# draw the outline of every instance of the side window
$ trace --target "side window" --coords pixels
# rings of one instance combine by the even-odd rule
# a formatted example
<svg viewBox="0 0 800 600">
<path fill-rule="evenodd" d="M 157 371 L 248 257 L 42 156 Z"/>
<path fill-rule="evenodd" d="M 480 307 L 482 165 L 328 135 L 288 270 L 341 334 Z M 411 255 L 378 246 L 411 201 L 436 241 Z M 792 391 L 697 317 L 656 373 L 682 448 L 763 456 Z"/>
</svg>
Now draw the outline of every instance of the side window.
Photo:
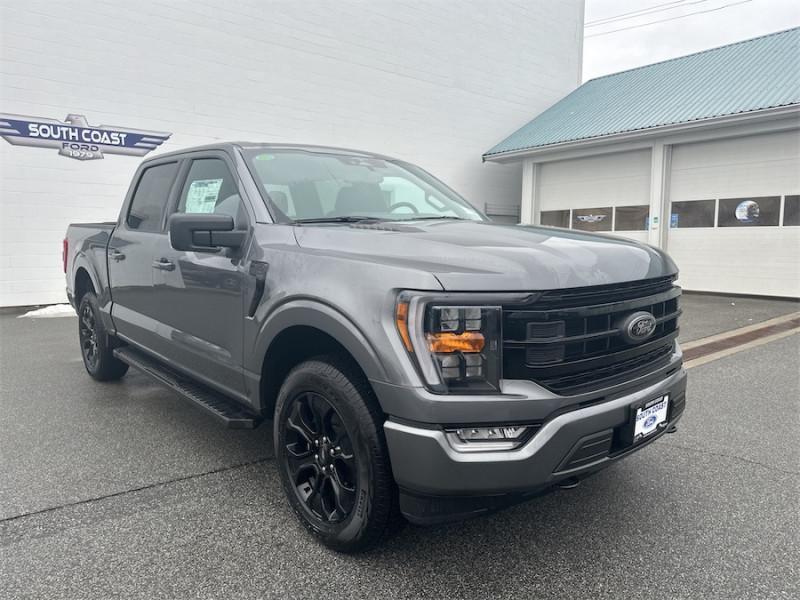
<svg viewBox="0 0 800 600">
<path fill-rule="evenodd" d="M 153 232 L 161 230 L 162 215 L 168 199 L 169 193 L 177 172 L 178 163 L 168 163 L 147 168 L 142 174 L 137 185 L 126 220 L 128 227 L 135 230 Z"/>
<path fill-rule="evenodd" d="M 192 164 L 182 191 L 177 209 L 178 213 L 208 213 L 225 214 L 233 217 L 237 229 L 247 228 L 247 216 L 236 183 L 224 160 L 213 158 L 193 160 Z"/>
</svg>

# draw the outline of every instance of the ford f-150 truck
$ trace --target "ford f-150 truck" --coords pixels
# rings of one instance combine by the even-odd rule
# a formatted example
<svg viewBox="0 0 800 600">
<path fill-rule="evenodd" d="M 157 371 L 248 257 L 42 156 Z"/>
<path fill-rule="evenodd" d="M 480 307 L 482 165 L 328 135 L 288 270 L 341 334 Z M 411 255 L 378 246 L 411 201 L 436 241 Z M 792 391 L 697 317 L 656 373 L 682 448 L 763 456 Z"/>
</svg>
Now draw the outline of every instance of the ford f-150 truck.
<svg viewBox="0 0 800 600">
<path fill-rule="evenodd" d="M 63 250 L 68 296 L 78 314 L 80 347 L 87 372 L 98 381 L 118 380 L 131 366 L 157 379 L 233 428 L 272 423 L 275 459 L 288 501 L 301 522 L 328 546 L 340 551 L 360 551 L 374 544 L 405 522 L 430 524 L 482 514 L 521 501 L 558 486 L 567 487 L 670 432 L 684 410 L 686 377 L 677 340 L 680 292 L 675 264 L 658 249 L 625 239 L 558 228 L 494 224 L 459 195 L 419 167 L 386 156 L 344 149 L 276 144 L 227 143 L 164 154 L 144 161 L 136 172 L 116 223 L 70 225 Z"/>
</svg>

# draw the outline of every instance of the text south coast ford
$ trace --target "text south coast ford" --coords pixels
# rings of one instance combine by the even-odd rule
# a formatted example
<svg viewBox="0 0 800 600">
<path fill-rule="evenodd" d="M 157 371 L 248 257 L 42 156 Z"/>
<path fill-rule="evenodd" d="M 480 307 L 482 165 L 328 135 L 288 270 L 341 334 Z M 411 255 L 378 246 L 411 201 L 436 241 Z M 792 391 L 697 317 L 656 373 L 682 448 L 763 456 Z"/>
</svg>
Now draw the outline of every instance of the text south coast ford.
<svg viewBox="0 0 800 600">
<path fill-rule="evenodd" d="M 55 119 L 8 114 L 0 114 L 0 136 L 12 145 L 58 149 L 60 155 L 80 160 L 104 159 L 104 153 L 138 156 L 143 156 L 160 145 L 170 137 L 172 133 L 102 125 L 90 126 L 84 115 L 69 114 L 63 122 Z"/>
</svg>

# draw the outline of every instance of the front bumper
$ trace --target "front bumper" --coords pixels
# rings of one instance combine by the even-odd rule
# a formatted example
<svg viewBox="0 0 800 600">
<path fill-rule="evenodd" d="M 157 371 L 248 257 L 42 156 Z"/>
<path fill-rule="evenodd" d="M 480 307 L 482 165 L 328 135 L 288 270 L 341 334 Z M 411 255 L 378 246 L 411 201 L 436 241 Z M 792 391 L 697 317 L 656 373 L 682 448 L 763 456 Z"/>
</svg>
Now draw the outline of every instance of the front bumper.
<svg viewBox="0 0 800 600">
<path fill-rule="evenodd" d="M 657 439 L 679 419 L 685 406 L 686 372 L 678 367 L 672 373 L 656 382 L 610 399 L 602 398 L 594 403 L 559 412 L 543 421 L 532 438 L 519 448 L 509 451 L 459 452 L 450 445 L 441 426 L 390 418 L 384 425 L 395 478 L 401 490 L 401 506 L 405 515 L 413 522 L 425 524 L 465 517 L 515 502 L 548 489 L 565 480 L 584 477 L 637 450 Z M 631 406 L 669 393 L 668 426 L 639 444 L 631 445 L 627 428 L 631 420 Z M 491 420 L 484 415 L 483 423 Z"/>
</svg>

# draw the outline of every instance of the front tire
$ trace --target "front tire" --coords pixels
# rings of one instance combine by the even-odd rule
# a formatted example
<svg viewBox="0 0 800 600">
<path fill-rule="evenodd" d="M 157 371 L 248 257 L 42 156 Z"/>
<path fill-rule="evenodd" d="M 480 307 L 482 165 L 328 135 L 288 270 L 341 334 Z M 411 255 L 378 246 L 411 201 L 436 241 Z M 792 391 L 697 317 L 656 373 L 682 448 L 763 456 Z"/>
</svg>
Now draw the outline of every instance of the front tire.
<svg viewBox="0 0 800 600">
<path fill-rule="evenodd" d="M 110 338 L 103 324 L 97 298 L 93 292 L 86 292 L 81 298 L 78 308 L 78 318 L 79 338 L 84 366 L 91 377 L 99 381 L 106 381 L 117 380 L 124 376 L 129 366 L 113 356 L 113 349 L 110 343 Z"/>
<path fill-rule="evenodd" d="M 275 454 L 284 490 L 295 513 L 306 528 L 327 546 L 339 552 L 360 552 L 369 548 L 398 529 L 403 522 L 399 509 L 397 488 L 393 478 L 382 427 L 383 419 L 369 384 L 355 367 L 337 357 L 323 357 L 301 363 L 292 370 L 282 386 L 277 400 L 274 425 Z"/>
</svg>

